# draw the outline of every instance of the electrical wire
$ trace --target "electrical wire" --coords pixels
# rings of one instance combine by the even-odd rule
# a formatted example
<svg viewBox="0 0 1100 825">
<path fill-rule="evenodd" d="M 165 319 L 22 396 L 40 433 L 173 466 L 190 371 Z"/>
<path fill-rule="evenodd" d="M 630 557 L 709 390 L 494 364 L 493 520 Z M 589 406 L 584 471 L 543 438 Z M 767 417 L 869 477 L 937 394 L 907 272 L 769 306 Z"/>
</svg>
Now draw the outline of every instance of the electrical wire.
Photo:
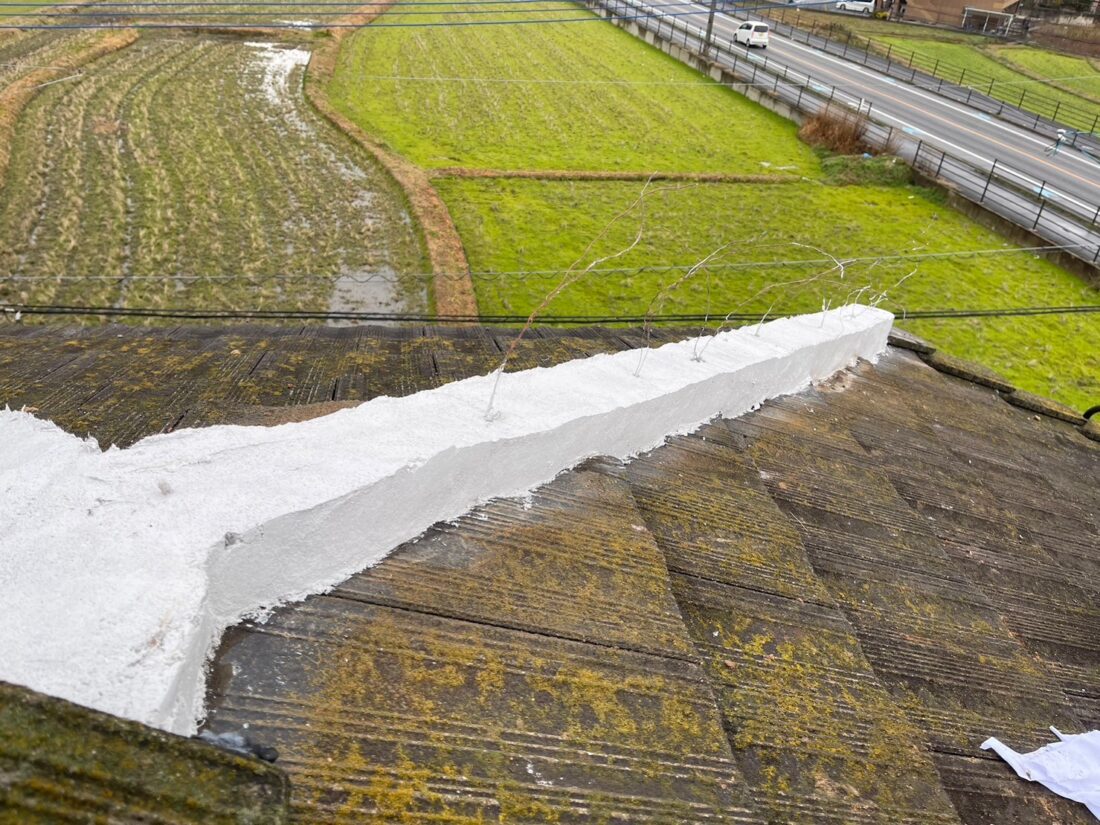
<svg viewBox="0 0 1100 825">
<path fill-rule="evenodd" d="M 543 25 L 548 24 L 605 22 L 609 20 L 629 21 L 653 18 L 655 14 L 646 12 L 633 15 L 613 14 L 607 18 L 594 15 L 541 19 L 530 19 L 383 23 L 377 21 L 353 23 L 298 21 L 275 21 L 259 23 L 235 23 L 233 28 L 280 29 L 324 29 L 447 28 L 513 25 Z M 167 23 L 120 22 L 116 23 L 0 23 L 0 30 L 24 30 L 28 31 L 133 29 L 146 30 L 175 29 L 198 30 L 217 30 L 225 28 L 224 24 L 191 22 Z M 698 15 L 698 11 L 684 12 L 659 12 L 661 19 Z M 42 14 L 28 19 L 41 19 Z M 354 16 L 354 11 L 350 11 L 347 16 Z"/>
<path fill-rule="evenodd" d="M 131 11 L 100 11 L 98 5 L 89 5 L 70 10 L 52 8 L 45 12 L 36 15 L 39 19 L 104 18 L 210 17 L 252 17 L 265 13 L 257 11 L 143 11 L 139 13 Z M 449 18 L 458 15 L 474 16 L 495 14 L 502 15 L 540 14 L 577 11 L 578 6 L 574 3 L 564 6 L 552 6 L 544 0 L 539 0 L 541 7 L 527 6 L 517 9 L 477 9 L 416 11 L 392 10 L 386 9 L 386 18 L 413 16 L 445 16 Z M 297 13 L 318 17 L 345 17 L 357 12 L 354 4 L 340 11 L 318 11 L 311 8 L 311 3 L 296 4 Z M 653 4 L 650 9 L 683 8 L 685 2 Z M 0 12 L 0 18 L 27 17 L 26 13 L 12 12 Z"/>
<path fill-rule="evenodd" d="M 336 311 L 219 309 L 204 309 L 191 307 L 153 308 L 35 304 L 0 304 L 0 313 L 27 315 L 88 316 L 206 320 L 330 320 L 435 323 L 479 323 L 485 325 L 519 324 L 528 321 L 527 315 L 438 315 L 426 313 L 403 313 Z M 722 321 L 758 322 L 767 317 L 797 314 L 797 312 L 776 309 L 766 313 L 691 313 L 652 315 L 544 315 L 537 318 L 535 323 L 551 325 L 566 325 L 717 322 Z M 1100 305 L 1053 307 L 1019 307 L 994 309 L 953 309 L 906 311 L 897 313 L 902 320 L 958 319 L 1100 313 Z"/>
<path fill-rule="evenodd" d="M 409 273 L 389 276 L 376 273 L 363 276 L 348 275 L 288 274 L 254 275 L 228 274 L 174 275 L 162 274 L 140 275 L 44 275 L 0 274 L 0 281 L 21 282 L 127 281 L 145 282 L 242 281 L 280 284 L 316 281 L 332 282 L 338 277 L 347 278 L 357 283 L 376 282 L 399 283 L 411 280 L 429 282 L 442 278 L 510 279 L 517 280 L 559 277 L 571 271 L 564 269 L 540 269 L 536 270 L 477 270 L 466 273 L 439 274 L 433 273 Z M 885 255 L 837 256 L 847 266 L 864 263 L 881 263 L 893 261 L 915 261 L 978 257 L 982 258 L 1016 254 L 1047 252 L 1080 248 L 1077 244 L 901 253 Z M 707 270 L 744 270 L 819 266 L 833 264 L 833 258 L 804 258 L 773 261 L 728 261 L 707 264 Z M 687 271 L 697 264 L 660 264 L 646 266 L 593 268 L 588 275 L 637 275 Z"/>
<path fill-rule="evenodd" d="M 327 7 L 382 8 L 409 6 L 439 6 L 443 7 L 528 5 L 545 4 L 554 0 L 399 0 L 372 2 L 361 2 L 357 0 L 302 0 L 298 2 L 291 0 L 252 0 L 237 2 L 230 0 L 219 0 L 188 2 L 177 0 L 138 0 L 134 2 L 124 2 L 117 0 L 110 0 L 103 2 L 67 3 L 33 2 L 0 2 L 0 8 L 13 7 L 19 8 L 40 7 L 47 9 L 74 7 L 91 10 L 109 7 L 260 7 Z M 690 0 L 664 4 L 682 6 L 691 5 Z"/>
</svg>

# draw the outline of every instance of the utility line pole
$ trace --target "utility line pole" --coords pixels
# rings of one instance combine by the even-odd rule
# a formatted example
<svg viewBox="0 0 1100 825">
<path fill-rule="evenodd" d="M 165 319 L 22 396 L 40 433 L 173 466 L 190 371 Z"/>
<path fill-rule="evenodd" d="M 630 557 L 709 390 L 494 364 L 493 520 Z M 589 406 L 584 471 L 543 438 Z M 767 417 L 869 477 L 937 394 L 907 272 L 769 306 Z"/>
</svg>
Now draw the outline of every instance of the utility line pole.
<svg viewBox="0 0 1100 825">
<path fill-rule="evenodd" d="M 708 57 L 710 53 L 713 27 L 716 10 L 717 0 L 711 0 L 708 19 L 705 36 L 704 49 L 704 57 Z"/>
</svg>

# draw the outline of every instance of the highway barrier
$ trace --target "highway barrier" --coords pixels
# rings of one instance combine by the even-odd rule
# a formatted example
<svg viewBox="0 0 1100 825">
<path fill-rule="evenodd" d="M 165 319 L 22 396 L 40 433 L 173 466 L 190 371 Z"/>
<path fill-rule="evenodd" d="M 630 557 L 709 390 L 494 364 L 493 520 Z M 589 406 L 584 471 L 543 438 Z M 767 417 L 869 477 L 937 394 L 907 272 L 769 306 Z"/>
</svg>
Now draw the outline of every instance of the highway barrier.
<svg viewBox="0 0 1100 825">
<path fill-rule="evenodd" d="M 712 79 L 754 96 L 767 95 L 771 108 L 803 117 L 824 113 L 864 118 L 867 148 L 897 155 L 925 176 L 946 186 L 965 200 L 1063 250 L 1094 271 L 1100 261 L 1100 206 L 1074 198 L 1025 172 L 994 158 L 988 167 L 946 152 L 911 133 L 874 121 L 872 104 L 852 91 L 837 87 L 740 46 L 727 37 L 707 36 L 706 30 L 678 18 L 650 8 L 639 0 L 586 0 L 587 6 L 677 58 L 707 73 Z"/>
<path fill-rule="evenodd" d="M 753 5 L 754 12 L 769 18 L 775 32 L 790 39 L 861 65 L 1018 125 L 1053 137 L 1059 127 L 1079 132 L 1081 144 L 1100 152 L 1100 141 L 1093 135 L 1100 126 L 1100 107 L 1075 106 L 1020 85 L 997 80 L 990 76 L 915 51 L 880 43 L 849 31 L 846 37 L 834 37 L 835 30 L 781 6 Z"/>
</svg>

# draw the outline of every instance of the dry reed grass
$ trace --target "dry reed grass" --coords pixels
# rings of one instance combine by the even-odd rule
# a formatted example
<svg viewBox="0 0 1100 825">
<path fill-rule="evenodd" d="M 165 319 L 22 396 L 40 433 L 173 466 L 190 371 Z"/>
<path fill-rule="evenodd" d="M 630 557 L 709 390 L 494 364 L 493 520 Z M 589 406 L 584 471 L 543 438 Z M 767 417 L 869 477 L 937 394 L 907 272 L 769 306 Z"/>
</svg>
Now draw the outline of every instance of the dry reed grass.
<svg viewBox="0 0 1100 825">
<path fill-rule="evenodd" d="M 843 155 L 859 154 L 871 150 L 866 140 L 867 122 L 863 116 L 840 110 L 830 106 L 805 121 L 799 130 L 799 137 L 809 145 Z"/>
</svg>

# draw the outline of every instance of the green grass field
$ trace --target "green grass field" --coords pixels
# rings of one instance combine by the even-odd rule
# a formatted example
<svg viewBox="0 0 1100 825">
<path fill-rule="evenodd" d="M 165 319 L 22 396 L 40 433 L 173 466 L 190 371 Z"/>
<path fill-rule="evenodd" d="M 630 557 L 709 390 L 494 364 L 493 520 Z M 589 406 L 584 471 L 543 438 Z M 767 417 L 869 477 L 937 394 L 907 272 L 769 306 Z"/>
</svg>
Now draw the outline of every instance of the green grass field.
<svg viewBox="0 0 1100 825">
<path fill-rule="evenodd" d="M 640 194 L 641 184 L 543 181 L 476 181 L 452 179 L 438 182 L 468 250 L 482 313 L 529 313 L 563 275 L 533 274 L 579 267 L 639 242 L 629 253 L 599 266 L 628 272 L 593 271 L 566 289 L 545 312 L 568 315 L 728 312 L 798 312 L 819 310 L 825 298 L 837 305 L 867 287 L 864 298 L 886 290 L 885 306 L 900 315 L 908 310 L 960 307 L 987 308 L 1100 302 L 1100 293 L 1055 266 L 1013 247 L 939 202 L 937 197 L 919 187 L 834 187 L 814 182 L 792 185 L 708 184 L 655 191 L 640 208 L 619 221 L 586 254 L 585 249 Z M 993 324 L 966 321 L 908 322 L 907 328 L 930 337 L 947 350 L 992 365 L 1023 386 L 1081 407 L 1100 397 L 1100 351 L 1078 343 L 1100 337 L 1100 318 L 1077 315 L 1054 318 L 1007 320 Z M 654 264 L 689 267 L 729 243 L 700 273 L 653 300 L 679 280 L 684 271 L 643 271 Z M 920 259 L 921 254 L 993 249 L 981 256 Z M 863 259 L 847 266 L 844 276 L 823 260 L 823 252 L 841 259 Z M 815 260 L 819 263 L 774 266 L 774 262 Z M 820 279 L 799 284 L 824 271 Z"/>
<path fill-rule="evenodd" d="M 794 126 L 653 49 L 640 47 L 629 35 L 605 23 L 424 29 L 362 30 L 346 43 L 329 93 L 338 109 L 413 161 L 427 168 L 466 167 L 502 169 L 667 171 L 759 174 L 790 166 L 786 171 L 815 176 L 818 166 L 811 151 L 797 140 Z M 395 20 L 389 12 L 379 22 Z"/>
<path fill-rule="evenodd" d="M 1060 54 L 1042 49 L 1020 46 L 997 46 L 988 48 L 988 52 L 996 59 L 1006 63 L 1028 76 L 1039 79 L 1094 103 L 1100 103 L 1100 71 L 1093 62 L 1085 58 Z"/>
<path fill-rule="evenodd" d="M 835 186 L 839 173 L 797 140 L 795 128 L 609 25 L 595 23 L 551 26 L 362 30 L 347 41 L 330 92 L 338 108 L 398 151 L 428 168 L 462 167 L 505 170 L 690 171 L 745 173 L 792 170 L 805 179 L 800 183 L 713 184 L 653 183 L 641 207 L 608 228 L 608 223 L 639 196 L 643 182 L 437 177 L 436 185 L 452 213 L 471 263 L 481 312 L 524 315 L 538 305 L 571 265 L 584 266 L 636 244 L 568 287 L 546 312 L 567 315 L 644 314 L 652 304 L 659 313 L 753 311 L 800 312 L 884 289 L 893 310 L 1100 303 L 1100 292 L 965 219 L 928 191 L 906 185 Z M 1081 315 L 990 324 L 962 321 L 909 323 L 951 352 L 983 361 L 1026 387 L 1080 407 L 1100 396 L 1100 360 L 1079 342 L 1100 337 L 1100 318 Z M 827 256 L 867 259 L 847 266 L 843 280 L 827 265 L 798 263 Z M 727 244 L 709 267 L 673 289 L 683 270 Z M 996 253 L 962 257 L 918 257 L 976 250 Z M 897 178 L 880 169 L 872 169 L 869 180 Z"/>
<path fill-rule="evenodd" d="M 928 60 L 940 62 L 939 75 L 951 80 L 958 74 L 964 85 L 972 86 L 1000 100 L 1045 114 L 1054 102 L 1060 102 L 1065 109 L 1063 119 L 1078 127 L 1086 126 L 1097 107 L 1094 102 L 1011 67 L 980 50 L 964 44 L 935 42 L 891 37 L 881 39 L 880 43 L 918 52 Z M 1077 119 L 1068 118 L 1071 110 Z M 1039 97 L 1047 102 L 1040 105 Z"/>
</svg>

